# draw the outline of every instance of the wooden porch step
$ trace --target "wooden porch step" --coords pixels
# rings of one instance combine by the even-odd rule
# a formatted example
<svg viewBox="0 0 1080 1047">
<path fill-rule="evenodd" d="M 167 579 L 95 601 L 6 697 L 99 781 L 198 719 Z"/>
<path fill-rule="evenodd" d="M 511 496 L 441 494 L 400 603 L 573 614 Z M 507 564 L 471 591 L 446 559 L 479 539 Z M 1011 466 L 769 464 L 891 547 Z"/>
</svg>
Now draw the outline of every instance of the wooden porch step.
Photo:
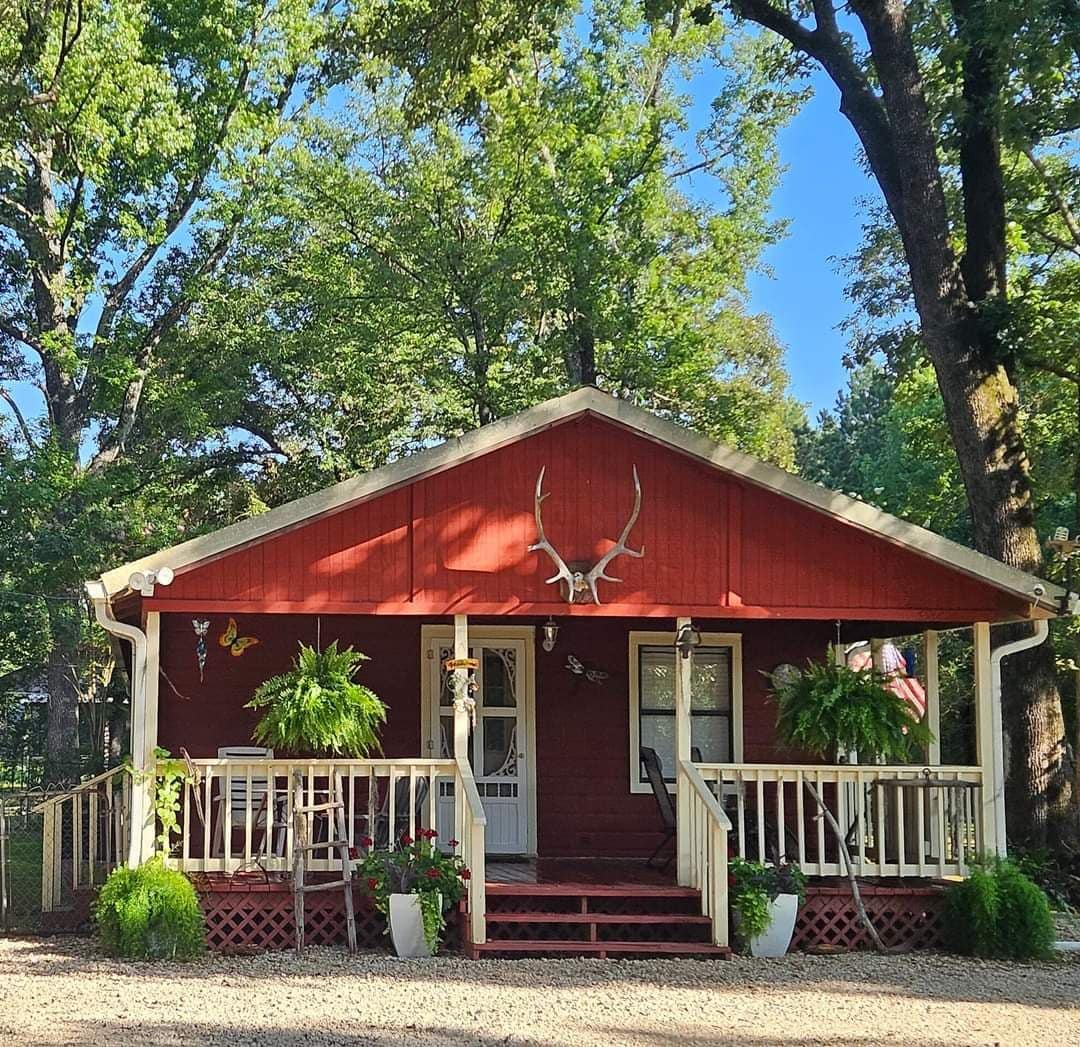
<svg viewBox="0 0 1080 1047">
<path fill-rule="evenodd" d="M 701 915 L 674 913 L 645 913 L 635 914 L 589 913 L 525 912 L 490 912 L 485 916 L 488 923 L 504 923 L 527 924 L 531 923 L 572 924 L 648 924 L 711 925 L 710 917 Z"/>
<path fill-rule="evenodd" d="M 501 895 L 510 896 L 590 897 L 680 898 L 700 898 L 700 892 L 693 888 L 674 885 L 633 884 L 611 885 L 580 883 L 504 883 L 487 881 L 486 892 L 489 896 Z"/>
<path fill-rule="evenodd" d="M 470 947 L 474 955 L 481 956 L 517 953 L 585 955 L 604 957 L 610 954 L 627 955 L 659 955 L 706 956 L 718 959 L 730 959 L 731 948 L 706 943 L 630 941 L 577 941 L 507 940 L 503 941 L 490 941 Z"/>
</svg>

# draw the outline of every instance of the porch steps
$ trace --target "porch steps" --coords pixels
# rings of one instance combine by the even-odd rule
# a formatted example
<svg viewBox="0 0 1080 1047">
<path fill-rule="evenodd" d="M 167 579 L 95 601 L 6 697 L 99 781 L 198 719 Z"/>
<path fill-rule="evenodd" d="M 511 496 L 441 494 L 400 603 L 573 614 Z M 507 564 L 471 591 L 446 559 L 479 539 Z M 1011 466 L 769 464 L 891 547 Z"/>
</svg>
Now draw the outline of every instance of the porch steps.
<svg viewBox="0 0 1080 1047">
<path fill-rule="evenodd" d="M 521 883 L 487 883 L 486 943 L 466 946 L 473 957 L 574 956 L 661 956 L 668 955 L 729 958 L 731 950 L 711 944 L 711 920 L 700 912 L 700 893 L 692 888 L 661 884 Z"/>
</svg>

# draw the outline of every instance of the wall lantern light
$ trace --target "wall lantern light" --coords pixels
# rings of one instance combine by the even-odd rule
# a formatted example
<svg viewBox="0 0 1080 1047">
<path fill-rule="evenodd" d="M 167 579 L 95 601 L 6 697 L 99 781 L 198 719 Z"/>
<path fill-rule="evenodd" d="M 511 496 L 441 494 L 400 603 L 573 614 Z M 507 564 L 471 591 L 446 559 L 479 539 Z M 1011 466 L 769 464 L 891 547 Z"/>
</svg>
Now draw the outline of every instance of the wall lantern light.
<svg viewBox="0 0 1080 1047">
<path fill-rule="evenodd" d="M 542 646 L 545 652 L 551 652 L 555 647 L 559 630 L 559 626 L 551 616 L 542 628 Z"/>
<path fill-rule="evenodd" d="M 694 649 L 700 646 L 702 642 L 701 632 L 691 623 L 686 623 L 680 627 L 674 645 L 684 659 L 689 658 Z"/>
</svg>

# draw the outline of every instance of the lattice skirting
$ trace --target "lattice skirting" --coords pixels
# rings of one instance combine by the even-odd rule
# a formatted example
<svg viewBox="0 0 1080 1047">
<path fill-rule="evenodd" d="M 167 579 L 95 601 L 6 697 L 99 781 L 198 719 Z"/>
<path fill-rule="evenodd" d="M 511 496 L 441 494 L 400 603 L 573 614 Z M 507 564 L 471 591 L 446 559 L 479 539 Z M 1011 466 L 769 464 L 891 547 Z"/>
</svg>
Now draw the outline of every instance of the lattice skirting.
<svg viewBox="0 0 1080 1047">
<path fill-rule="evenodd" d="M 926 884 L 888 887 L 860 884 L 860 892 L 868 914 L 886 947 L 898 952 L 943 948 L 941 921 L 944 904 L 944 887 Z M 852 950 L 871 947 L 870 937 L 860 922 L 847 887 L 810 885 L 807 889 L 807 900 L 798 917 L 791 945 L 791 950 L 809 950 L 824 946 Z"/>
<path fill-rule="evenodd" d="M 210 949 L 224 953 L 251 953 L 295 948 L 296 932 L 291 885 L 283 881 L 265 881 L 243 877 L 193 877 L 206 923 L 207 943 Z M 345 945 L 346 937 L 343 894 L 340 889 L 309 894 L 305 900 L 305 944 L 310 945 Z M 391 948 L 384 918 L 367 897 L 358 892 L 355 896 L 355 915 L 359 949 L 384 951 Z M 460 947 L 458 912 L 447 913 L 447 926 L 441 951 L 457 952 Z"/>
</svg>

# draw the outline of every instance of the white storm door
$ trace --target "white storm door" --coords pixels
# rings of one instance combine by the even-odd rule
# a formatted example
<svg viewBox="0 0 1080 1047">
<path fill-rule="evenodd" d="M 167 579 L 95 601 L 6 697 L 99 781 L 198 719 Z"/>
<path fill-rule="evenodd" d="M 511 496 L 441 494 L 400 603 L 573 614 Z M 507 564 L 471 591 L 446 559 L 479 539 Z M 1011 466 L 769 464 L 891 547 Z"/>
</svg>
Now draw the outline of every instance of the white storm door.
<svg viewBox="0 0 1080 1047">
<path fill-rule="evenodd" d="M 480 663 L 475 673 L 476 725 L 470 732 L 469 760 L 486 814 L 486 851 L 490 854 L 523 854 L 528 852 L 528 777 L 525 766 L 529 730 L 527 692 L 524 675 L 527 671 L 526 646 L 523 639 L 508 638 L 470 644 L 470 655 Z M 439 745 L 441 758 L 452 758 L 454 741 L 452 674 L 445 669 L 446 661 L 454 656 L 453 641 L 435 639 L 427 659 L 433 677 L 431 694 L 438 695 Z M 444 782 L 440 791 L 438 832 L 443 839 L 453 828 L 453 782 Z"/>
</svg>

